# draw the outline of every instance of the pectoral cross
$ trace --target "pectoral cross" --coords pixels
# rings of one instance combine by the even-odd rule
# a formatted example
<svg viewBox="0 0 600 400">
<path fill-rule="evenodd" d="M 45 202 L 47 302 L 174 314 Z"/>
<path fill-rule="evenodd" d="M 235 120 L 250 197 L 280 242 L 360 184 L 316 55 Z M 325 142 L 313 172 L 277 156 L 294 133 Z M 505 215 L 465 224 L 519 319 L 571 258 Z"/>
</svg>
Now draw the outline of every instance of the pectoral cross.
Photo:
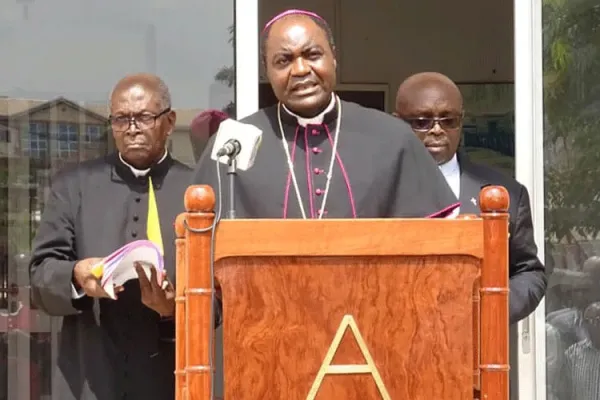
<svg viewBox="0 0 600 400">
<path fill-rule="evenodd" d="M 477 202 L 475 198 L 473 196 L 470 200 L 473 205 L 476 206 L 477 206 Z"/>
</svg>

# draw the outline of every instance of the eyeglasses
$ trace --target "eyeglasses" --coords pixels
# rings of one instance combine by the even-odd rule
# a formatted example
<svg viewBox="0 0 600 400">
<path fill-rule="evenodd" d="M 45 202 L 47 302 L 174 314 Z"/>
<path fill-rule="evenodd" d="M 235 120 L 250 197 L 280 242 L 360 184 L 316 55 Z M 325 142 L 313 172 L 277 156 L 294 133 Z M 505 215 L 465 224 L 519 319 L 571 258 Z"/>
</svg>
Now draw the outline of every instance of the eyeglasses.
<svg viewBox="0 0 600 400">
<path fill-rule="evenodd" d="M 405 120 L 410 124 L 412 129 L 416 131 L 425 132 L 429 131 L 434 128 L 436 122 L 443 130 L 451 130 L 459 128 L 462 120 L 462 116 L 455 116 L 451 117 L 443 117 L 441 118 L 429 117 L 409 118 Z"/>
<path fill-rule="evenodd" d="M 121 132 L 127 131 L 130 127 L 132 123 L 140 129 L 151 129 L 155 127 L 157 119 L 171 111 L 171 108 L 167 108 L 160 113 L 155 115 L 150 113 L 144 113 L 136 114 L 129 116 L 124 115 L 114 116 L 109 116 L 109 121 L 111 126 L 114 131 Z"/>
<path fill-rule="evenodd" d="M 587 324 L 594 326 L 600 326 L 600 317 L 592 317 L 590 318 L 586 318 L 584 319 Z"/>
</svg>

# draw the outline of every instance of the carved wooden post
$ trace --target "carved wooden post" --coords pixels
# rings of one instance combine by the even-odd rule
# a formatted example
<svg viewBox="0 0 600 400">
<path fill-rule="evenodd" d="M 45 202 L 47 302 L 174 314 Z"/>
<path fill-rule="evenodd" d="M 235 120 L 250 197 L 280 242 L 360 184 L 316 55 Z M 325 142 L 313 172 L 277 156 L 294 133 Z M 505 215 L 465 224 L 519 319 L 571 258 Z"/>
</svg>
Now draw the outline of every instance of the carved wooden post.
<svg viewBox="0 0 600 400">
<path fill-rule="evenodd" d="M 480 290 L 481 280 L 481 276 L 478 276 L 473 285 L 473 343 L 474 381 L 474 390 L 479 391 L 481 387 L 480 356 L 481 352 L 481 325 L 480 321 L 481 313 L 481 309 L 480 305 L 481 301 Z"/>
<path fill-rule="evenodd" d="M 480 312 L 480 274 L 473 283 L 473 339 L 473 382 L 474 388 L 477 393 L 480 389 Z M 456 217 L 458 219 L 476 219 L 479 217 L 474 214 L 462 214 Z"/>
<path fill-rule="evenodd" d="M 210 355 L 213 351 L 210 344 L 215 333 L 211 331 L 212 289 L 213 285 L 210 264 L 211 227 L 214 221 L 215 194 L 211 187 L 204 185 L 194 185 L 187 189 L 185 195 L 185 207 L 187 211 L 186 251 L 187 270 L 185 274 L 187 280 L 185 301 L 186 317 L 186 324 L 185 335 L 187 400 L 210 400 L 213 377 L 212 365 L 210 365 Z"/>
<path fill-rule="evenodd" d="M 508 347 L 509 327 L 509 287 L 508 264 L 508 222 L 509 194 L 505 188 L 498 186 L 488 186 L 481 191 L 480 196 L 481 217 L 483 218 L 484 242 L 484 260 L 481 275 L 480 285 L 481 301 L 481 351 L 480 355 L 481 385 L 481 398 L 488 400 L 505 400 L 509 398 L 509 351 Z"/>
<path fill-rule="evenodd" d="M 186 392 L 185 375 L 186 371 L 185 344 L 185 319 L 186 321 L 185 306 L 186 274 L 187 270 L 185 240 L 185 227 L 186 213 L 182 213 L 177 216 L 175 223 L 175 228 L 176 238 L 175 242 L 176 252 L 176 295 L 175 299 L 176 305 L 176 313 L 175 317 L 176 329 L 176 362 L 175 366 L 176 384 L 176 400 L 187 400 Z"/>
</svg>

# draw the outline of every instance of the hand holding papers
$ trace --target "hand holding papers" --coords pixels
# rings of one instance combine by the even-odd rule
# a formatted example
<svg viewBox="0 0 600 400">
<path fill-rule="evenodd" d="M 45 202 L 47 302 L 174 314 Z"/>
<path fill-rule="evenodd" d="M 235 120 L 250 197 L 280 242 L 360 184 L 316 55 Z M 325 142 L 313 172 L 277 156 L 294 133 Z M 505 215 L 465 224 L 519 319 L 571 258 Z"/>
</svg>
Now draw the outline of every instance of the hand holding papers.
<svg viewBox="0 0 600 400">
<path fill-rule="evenodd" d="M 175 312 L 175 291 L 174 287 L 169 281 L 164 270 L 159 274 L 155 268 L 151 268 L 151 275 L 149 279 L 142 266 L 136 262 L 135 267 L 138 274 L 141 294 L 141 300 L 144 305 L 158 313 L 162 317 L 172 317 Z"/>
<path fill-rule="evenodd" d="M 72 295 L 73 299 L 79 299 L 85 295 L 98 298 L 103 297 L 109 297 L 101 286 L 99 278 L 95 275 L 93 270 L 94 266 L 101 262 L 103 258 L 91 257 L 77 261 L 73 270 L 72 281 Z M 118 291 L 120 288 L 116 288 Z"/>
<path fill-rule="evenodd" d="M 93 273 L 97 278 L 101 278 L 101 286 L 111 299 L 116 299 L 114 288 L 122 285 L 126 282 L 132 279 L 138 279 L 138 274 L 136 271 L 136 263 L 140 266 L 145 273 L 148 280 L 150 280 L 152 267 L 156 268 L 156 275 L 155 280 L 159 279 L 158 284 L 161 285 L 163 276 L 164 262 L 161 249 L 151 241 L 145 240 L 139 240 L 128 244 L 117 250 L 105 258 L 92 269 Z"/>
<path fill-rule="evenodd" d="M 157 204 L 151 177 L 148 177 L 148 195 L 147 240 L 139 240 L 128 244 L 117 250 L 93 267 L 92 274 L 96 279 L 100 279 L 100 284 L 103 292 L 112 299 L 116 299 L 115 288 L 120 289 L 125 282 L 134 279 L 139 279 L 142 303 L 163 316 L 172 316 L 174 312 L 174 287 L 167 279 L 164 269 L 163 248 Z"/>
</svg>

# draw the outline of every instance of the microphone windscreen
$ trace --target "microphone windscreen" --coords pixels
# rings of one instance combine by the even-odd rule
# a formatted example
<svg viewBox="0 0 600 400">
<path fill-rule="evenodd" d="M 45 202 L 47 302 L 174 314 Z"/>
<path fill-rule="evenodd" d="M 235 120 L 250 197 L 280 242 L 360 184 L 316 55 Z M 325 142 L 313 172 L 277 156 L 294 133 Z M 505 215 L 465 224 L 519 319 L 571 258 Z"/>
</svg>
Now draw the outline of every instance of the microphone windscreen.
<svg viewBox="0 0 600 400">
<path fill-rule="evenodd" d="M 211 154 L 211 158 L 227 165 L 229 160 L 227 156 L 219 157 L 217 155 L 218 151 L 224 146 L 227 141 L 232 140 L 236 140 L 240 143 L 241 149 L 239 153 L 236 157 L 236 165 L 238 170 L 246 170 L 252 167 L 262 138 L 262 131 L 255 126 L 230 119 L 227 119 L 221 123 L 217 132 Z"/>
</svg>

